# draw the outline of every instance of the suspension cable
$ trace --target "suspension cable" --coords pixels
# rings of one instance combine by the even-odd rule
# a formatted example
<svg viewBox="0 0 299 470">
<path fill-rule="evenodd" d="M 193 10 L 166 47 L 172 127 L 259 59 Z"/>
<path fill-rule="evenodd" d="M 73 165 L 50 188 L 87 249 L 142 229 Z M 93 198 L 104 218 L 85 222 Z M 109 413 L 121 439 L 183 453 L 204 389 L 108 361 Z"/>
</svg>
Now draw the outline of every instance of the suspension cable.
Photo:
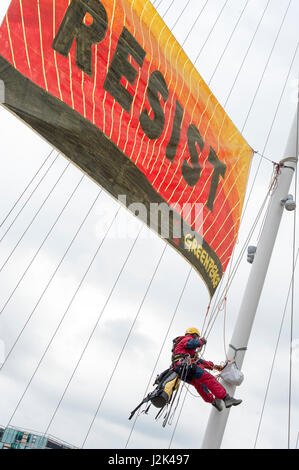
<svg viewBox="0 0 299 470">
<path fill-rule="evenodd" d="M 263 80 L 270 61 L 276 45 L 277 41 L 279 37 L 286 18 L 288 12 L 291 4 L 292 0 L 289 0 L 289 2 L 285 12 L 279 28 L 277 33 L 273 44 L 262 74 L 259 81 L 258 86 L 255 91 L 255 93 L 251 104 L 246 116 L 245 122 L 241 131 L 242 133 L 248 120 L 248 118 L 250 114 L 256 97 L 258 93 Z"/>
<path fill-rule="evenodd" d="M 281 321 L 278 335 L 274 352 L 271 366 L 267 384 L 264 398 L 262 408 L 256 433 L 254 445 L 254 449 L 256 448 L 257 442 L 259 435 L 262 421 L 264 413 L 266 402 L 268 395 L 270 384 L 272 377 L 275 362 L 282 331 L 283 326 L 290 295 L 292 290 L 293 283 L 295 271 L 294 268 L 291 281 L 289 287 L 285 304 Z M 295 268 L 296 266 L 299 252 L 298 248 L 295 263 Z"/>
<path fill-rule="evenodd" d="M 165 242 L 165 245 L 163 249 L 159 259 L 146 290 L 133 322 L 130 329 L 116 362 L 107 384 L 98 406 L 94 415 L 83 442 L 81 448 L 83 448 L 93 426 L 95 420 L 97 416 L 102 403 L 105 397 L 115 372 L 117 368 L 123 353 L 132 331 L 135 325 L 145 300 L 147 296 L 158 269 L 168 246 Z"/>
<path fill-rule="evenodd" d="M 156 368 L 162 353 L 164 347 L 171 327 L 175 318 L 184 293 L 188 282 L 192 271 L 192 267 L 190 267 L 185 281 L 179 297 L 173 314 L 167 330 L 163 340 L 162 345 L 159 352 L 151 374 L 147 385 L 144 393 L 144 397 L 146 396 L 147 392 L 148 389 L 150 385 Z M 125 447 L 126 449 L 128 445 L 135 427 L 137 419 L 140 413 L 140 409 L 134 419 L 131 429 L 131 430 L 126 443 Z"/>
<path fill-rule="evenodd" d="M 48 194 L 42 203 L 27 227 L 10 253 L 0 268 L 0 273 L 6 265 L 24 237 L 27 232 L 32 225 L 38 215 L 45 205 L 47 201 L 68 169 L 70 167 L 70 163 L 68 163 L 53 186 L 52 187 Z"/>
<path fill-rule="evenodd" d="M 274 43 L 269 56 L 265 67 L 259 82 L 258 87 L 251 102 L 251 104 L 242 127 L 242 133 L 247 123 L 254 103 L 259 89 L 265 74 L 268 65 L 273 52 L 283 24 L 285 20 L 291 1 L 290 1 L 287 8 L 285 13 Z M 269 3 L 268 2 L 258 25 L 249 47 L 242 62 L 241 66 L 238 72 L 237 76 L 228 96 L 225 104 L 227 105 L 228 101 L 230 97 L 238 77 L 244 64 L 258 29 L 261 23 Z M 261 162 L 261 158 L 256 172 L 254 178 L 242 215 L 240 225 L 243 220 L 252 191 L 259 171 Z M 272 161 L 263 155 L 265 151 L 271 131 L 275 121 L 277 112 L 280 105 L 281 99 L 280 97 L 272 123 L 271 128 L 266 140 L 262 154 L 258 154 L 263 158 Z M 285 88 L 287 80 L 293 64 L 296 55 L 297 49 L 293 57 L 291 65 L 283 88 L 282 95 Z M 219 60 L 210 79 L 209 83 L 210 83 L 220 63 Z M 248 2 L 247 2 L 239 18 L 238 23 L 242 15 L 243 14 Z M 227 47 L 236 28 L 236 26 L 228 42 L 226 47 Z M 228 291 L 228 285 L 225 291 L 226 291 L 225 298 Z M 218 292 L 219 294 L 220 290 L 219 288 Z M 224 55 L 225 49 L 223 53 Z"/>
<path fill-rule="evenodd" d="M 84 179 L 85 175 L 83 175 L 78 182 L 62 208 L 54 222 L 48 231 L 41 244 L 30 261 L 25 270 L 19 279 L 11 293 L 6 301 L 0 311 L 0 315 L 1 315 L 12 298 L 17 289 L 26 275 L 45 243 L 53 231 L 64 212 L 71 201 L 80 185 Z"/>
<path fill-rule="evenodd" d="M 188 0 L 180 14 L 177 18 L 172 27 L 171 26 L 171 31 L 173 30 L 181 18 L 183 14 L 187 8 L 191 0 Z"/>
<path fill-rule="evenodd" d="M 282 100 L 291 71 L 297 54 L 299 45 L 299 41 L 298 40 L 297 45 L 295 51 L 293 55 L 289 69 L 286 77 L 284 83 L 276 108 L 273 119 L 272 120 L 269 131 L 267 135 L 265 143 L 263 149 L 262 153 L 263 155 L 265 151 L 269 141 L 270 136 L 272 132 L 274 125 Z M 240 223 L 241 224 L 244 218 L 249 202 L 250 198 L 252 194 L 253 190 L 255 184 L 262 160 L 260 158 L 260 161 L 254 176 L 253 182 L 252 182 L 243 211 Z M 213 315 L 213 310 L 212 313 Z"/>
<path fill-rule="evenodd" d="M 297 236 L 296 231 L 296 218 L 297 212 L 295 207 L 293 221 L 293 238 L 292 261 L 292 280 L 291 284 L 292 288 L 291 309 L 290 328 L 290 337 L 289 360 L 289 392 L 288 415 L 288 449 L 290 449 L 291 427 L 291 416 L 292 394 L 292 367 L 293 363 L 292 358 L 293 350 L 292 352 L 293 342 L 294 318 L 294 309 L 295 287 L 295 281 L 294 277 L 296 260 L 295 249 L 296 251 L 296 240 Z M 298 101 L 297 102 L 296 125 L 296 158 L 298 158 L 298 136 L 299 114 L 299 93 L 297 96 Z M 295 174 L 295 201 L 297 201 L 297 189 L 298 163 L 296 163 Z"/>
<path fill-rule="evenodd" d="M 277 33 L 272 47 L 258 84 L 242 127 L 241 132 L 242 134 L 246 126 L 259 90 L 267 69 L 278 39 L 290 6 L 292 0 L 290 0 Z M 277 114 L 281 101 L 289 76 L 297 51 L 299 43 L 298 41 L 296 50 L 293 56 L 285 82 L 276 109 L 274 116 L 272 120 L 270 128 L 263 148 L 262 153 L 255 152 L 263 158 L 272 161 L 264 156 L 265 151 L 268 143 Z M 259 172 L 262 160 L 260 159 L 251 187 L 245 206 L 242 217 L 241 222 L 244 217 L 246 210 L 257 176 Z M 225 104 L 227 105 L 230 96 L 232 91 L 232 88 Z M 239 74 L 243 65 L 245 61 L 243 61 L 238 73 Z M 265 12 L 268 6 L 268 2 L 264 11 Z M 245 59 L 249 51 L 248 49 Z M 249 48 L 250 49 L 252 42 Z M 258 26 L 259 28 L 260 22 Z"/>
<path fill-rule="evenodd" d="M 248 50 L 242 63 L 234 83 L 227 98 L 226 103 L 227 105 L 228 100 L 236 82 L 239 74 L 242 68 L 250 49 L 261 22 L 268 7 L 270 0 L 269 0 L 264 11 L 257 28 Z M 290 3 L 289 4 L 287 10 L 285 14 L 280 28 L 276 37 L 276 39 L 271 51 L 266 67 L 262 76 L 260 80 L 259 87 L 261 83 L 266 69 L 273 51 L 285 18 L 289 7 Z M 258 90 L 257 89 L 253 99 L 249 110 L 247 114 L 243 128 L 244 129 L 246 123 L 249 117 L 252 107 L 257 95 Z M 267 194 L 257 218 L 256 223 L 257 224 L 265 205 L 268 198 L 268 194 Z M 236 272 L 236 269 L 234 269 L 233 275 L 230 276 L 226 287 L 226 293 L 228 289 Z M 219 14 L 213 27 L 214 28 L 219 19 L 222 12 L 227 2 L 226 2 L 223 7 Z M 210 80 L 211 80 L 215 73 L 221 61 L 219 61 Z M 203 48 L 202 48 L 199 53 L 195 61 L 196 62 Z M 238 259 L 239 261 L 238 266 L 241 261 L 241 255 Z M 254 230 L 254 229 L 250 233 L 250 238 Z M 246 248 L 247 243 L 245 247 L 242 251 L 244 252 Z M 209 37 L 208 37 L 204 44 L 205 45 Z M 138 414 L 135 420 L 134 425 L 138 416 Z M 212 325 L 213 327 L 216 317 Z M 207 337 L 206 333 L 203 335 Z M 246 4 L 244 9 L 246 8 L 247 4 Z M 243 253 L 241 251 L 242 255 L 243 257 Z"/>
<path fill-rule="evenodd" d="M 262 154 L 264 154 L 267 146 L 269 141 L 270 136 L 272 132 L 273 128 L 282 100 L 291 71 L 297 54 L 299 45 L 299 41 L 298 40 L 291 62 L 286 78 L 284 82 L 284 86 L 283 86 L 273 118 L 266 139 L 262 152 Z M 248 200 L 251 194 L 253 187 L 254 184 L 258 174 L 261 163 L 261 159 L 255 174 L 254 180 L 252 185 L 251 190 L 247 199 L 247 203 L 245 207 L 245 209 L 246 209 L 248 202 Z M 258 152 L 254 152 L 256 153 L 261 156 L 262 155 Z M 266 157 L 263 155 L 264 159 Z"/>
<path fill-rule="evenodd" d="M 207 5 L 209 0 L 206 0 L 205 4 L 204 4 L 194 22 L 188 32 L 187 36 L 185 38 L 183 44 L 182 42 L 182 47 L 185 44 L 191 33 L 198 21 L 204 10 Z"/>
<path fill-rule="evenodd" d="M 227 293 L 236 274 L 242 259 L 247 247 L 247 245 L 255 229 L 263 211 L 266 203 L 269 196 L 269 192 L 268 192 L 252 225 L 249 231 L 245 241 L 235 264 L 233 268 L 230 276 L 227 281 L 227 283 L 224 289 L 227 295 Z M 207 338 L 209 334 L 210 334 L 220 310 L 222 301 L 224 300 L 222 296 L 221 299 L 216 307 L 219 311 L 215 313 L 215 309 L 211 314 L 210 319 L 204 332 L 204 336 Z"/>
<path fill-rule="evenodd" d="M 59 156 L 59 154 L 57 154 L 57 155 L 48 168 L 40 180 L 37 184 L 24 203 L 10 224 L 2 236 L 0 240 L 1 243 L 5 237 L 17 219 L 18 217 L 25 207 L 35 192 L 39 187 L 42 182 L 48 174 L 53 166 L 57 160 Z"/>
<path fill-rule="evenodd" d="M 243 15 L 250 1 L 251 0 L 247 0 L 235 25 L 227 43 L 220 57 L 212 74 L 210 78 L 208 83 L 210 84 L 220 64 L 231 41 L 233 36 L 235 33 Z"/>
<path fill-rule="evenodd" d="M 9 357 L 16 346 L 19 340 L 32 317 L 37 308 L 47 291 L 60 267 L 64 261 L 67 255 L 74 243 L 77 237 L 81 231 L 86 221 L 99 198 L 102 191 L 101 189 L 92 203 L 75 233 L 63 255 L 55 269 L 46 285 L 38 299 L 34 307 L 26 321 L 21 330 L 7 354 L 5 360 L 1 366 L 0 371 L 4 366 Z"/>
<path fill-rule="evenodd" d="M 259 21 L 255 31 L 248 48 L 240 66 L 238 70 L 237 74 L 235 78 L 232 86 L 227 97 L 225 102 L 224 107 L 225 108 L 233 90 L 245 62 L 250 50 L 255 38 L 261 24 L 269 5 L 270 1 L 271 0 L 268 0 L 265 8 Z"/>
<path fill-rule="evenodd" d="M 254 103 L 257 96 L 258 90 L 261 84 L 266 70 L 273 52 L 283 24 L 288 10 L 291 2 L 290 0 L 289 4 L 285 13 L 281 24 L 278 32 L 276 36 L 274 44 L 272 48 L 265 67 L 259 82 L 258 87 L 252 100 L 250 107 L 243 124 L 242 133 L 248 121 L 250 113 Z M 262 160 L 260 159 L 259 165 L 254 178 L 245 207 L 242 214 L 241 223 L 244 217 L 251 194 L 259 171 L 260 165 Z M 254 35 L 248 50 L 247 51 L 244 59 L 238 72 L 238 76 L 244 64 L 255 35 Z M 219 60 L 209 82 L 210 83 L 220 63 Z M 236 79 L 230 91 L 230 93 L 226 101 L 226 105 L 227 104 L 235 84 Z M 262 17 L 257 28 L 258 29 L 269 3 L 268 1 Z M 268 140 L 270 134 L 269 132 L 262 154 L 265 151 Z M 239 22 L 241 17 L 244 12 L 248 2 L 247 2 L 241 14 L 237 23 Z M 234 29 L 226 46 L 227 47 L 235 30 L 237 25 L 236 25 Z M 261 157 L 271 161 L 272 164 L 274 162 L 269 159 L 260 153 Z M 277 111 L 276 112 L 272 123 L 271 130 L 272 128 L 276 117 Z M 288 75 L 289 75 L 295 56 L 294 55 Z M 228 288 L 227 286 L 225 298 L 227 294 Z M 279 100 L 277 110 L 278 108 L 281 100 Z M 225 49 L 222 55 L 224 55 Z M 218 293 L 221 291 L 218 289 Z M 256 29 L 255 34 L 256 34 L 257 30 Z"/>
<path fill-rule="evenodd" d="M 197 56 L 194 62 L 194 66 L 195 65 L 198 59 L 209 39 L 221 16 L 229 0 L 226 0 L 221 9 L 215 21 L 213 26 L 210 30 L 208 35 Z"/>
<path fill-rule="evenodd" d="M 121 276 L 125 268 L 135 246 L 139 238 L 141 232 L 143 228 L 143 224 L 138 231 L 137 235 L 123 263 L 121 268 L 118 273 L 117 277 L 101 310 L 96 322 L 94 325 L 77 362 L 72 372 L 70 379 L 69 379 L 61 397 L 53 413 L 45 431 L 43 435 L 47 434 L 47 433 L 53 421 L 62 402 L 67 391 L 78 368 L 86 351 L 95 332 L 106 308 L 109 302 Z"/>
<path fill-rule="evenodd" d="M 121 206 L 119 206 L 113 217 L 112 221 L 109 226 L 105 234 L 96 250 L 78 286 L 69 303 L 67 308 L 62 317 L 52 336 L 50 341 L 47 346 L 32 375 L 27 385 L 16 406 L 12 414 L 6 427 L 8 427 L 16 413 L 34 378 L 39 368 L 51 345 L 72 304 L 82 285 L 102 246 L 121 208 Z"/>
<path fill-rule="evenodd" d="M 37 176 L 45 165 L 48 160 L 51 156 L 54 151 L 54 149 L 53 147 L 50 153 L 49 153 L 45 159 L 42 164 L 38 169 L 25 188 L 19 196 L 6 215 L 0 224 L 0 228 L 1 228 L 14 209 L 18 203 L 22 198 Z"/>
<path fill-rule="evenodd" d="M 159 8 L 161 4 L 162 4 L 163 0 L 160 0 L 160 3 L 159 0 L 158 0 L 154 2 L 154 5 L 157 10 L 158 6 Z"/>
<path fill-rule="evenodd" d="M 174 0 L 172 0 L 171 4 L 169 5 L 166 11 L 163 15 L 164 18 L 172 6 L 174 2 Z M 159 2 L 161 3 L 158 5 L 159 7 L 162 2 Z"/>
</svg>

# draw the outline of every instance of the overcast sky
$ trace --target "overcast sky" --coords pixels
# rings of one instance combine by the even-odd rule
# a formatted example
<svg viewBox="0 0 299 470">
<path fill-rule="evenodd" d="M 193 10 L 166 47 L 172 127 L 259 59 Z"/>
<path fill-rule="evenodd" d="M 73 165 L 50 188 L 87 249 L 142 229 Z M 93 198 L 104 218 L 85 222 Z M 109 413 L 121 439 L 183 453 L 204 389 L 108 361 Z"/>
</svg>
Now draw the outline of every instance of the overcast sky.
<svg viewBox="0 0 299 470">
<path fill-rule="evenodd" d="M 99 448 L 124 448 L 133 424 L 127 417 L 143 396 L 149 381 L 169 365 L 172 339 L 193 325 L 201 329 L 209 299 L 207 289 L 196 272 L 192 271 L 161 354 L 160 350 L 190 269 L 185 260 L 167 246 L 147 295 L 148 286 L 166 244 L 135 220 L 135 229 L 143 228 L 107 305 L 103 307 L 134 242 L 134 237 L 107 237 L 78 291 L 80 282 L 105 232 L 118 208 L 118 204 L 103 192 L 98 196 L 100 188 L 80 172 L 54 150 L 43 169 L 0 229 L 1 239 L 47 168 L 53 165 L 0 244 L 0 283 L 0 337 L 5 354 L 10 351 L 30 315 L 30 320 L 0 373 L 0 426 L 8 424 L 51 434 L 78 447 Z M 202 47 L 196 67 L 251 147 L 277 162 L 283 157 L 290 126 L 295 113 L 299 70 L 299 53 L 295 57 L 290 69 L 299 38 L 298 29 L 299 5 L 298 0 L 210 0 L 184 46 L 186 52 L 193 63 Z M 231 410 L 222 448 L 253 448 L 292 271 L 293 214 L 285 211 L 259 306 L 243 368 L 245 380 L 235 395 L 243 399 L 242 405 Z M 0 107 L 1 159 L 0 190 L 0 222 L 4 218 L 51 150 L 51 146 L 4 109 Z M 288 305 L 257 447 L 270 448 L 285 448 L 287 443 L 290 328 L 290 305 Z M 219 363 L 225 359 L 225 346 L 229 343 L 250 269 L 245 255 L 228 295 L 225 329 L 223 311 L 219 315 L 208 339 L 205 358 Z M 172 448 L 199 448 L 211 408 L 193 391 L 187 395 L 172 442 Z M 140 415 L 128 444 L 128 448 L 168 448 L 175 425 L 164 428 L 154 420 L 155 410 L 151 409 L 148 416 Z M 183 42 L 196 17 L 206 2 L 202 0 L 175 0 L 170 8 L 171 0 L 157 0 L 158 10 L 170 28 L 187 5 L 173 32 L 179 42 Z M 273 167 L 270 161 L 263 159 L 241 229 L 237 251 L 241 248 L 267 191 Z M 298 368 L 299 354 L 293 368 L 291 428 L 291 447 L 295 447 L 299 429 Z M 102 310 L 102 316 L 53 421 L 52 416 Z M 46 291 L 41 297 L 75 233 L 95 200 L 91 212 Z M 63 175 L 7 262 L 5 262 L 64 169 Z M 43 240 L 79 182 L 78 188 L 44 244 Z M 261 157 L 254 155 L 248 186 L 252 184 Z M 102 397 L 131 328 L 131 333 L 106 394 Z M 299 347 L 299 322 L 295 315 L 293 336 Z M 0 10 L 1 22 L 10 1 L 1 0 Z M 266 148 L 265 144 L 280 98 L 280 104 Z M 122 208 L 117 220 L 133 219 Z M 273 51 L 273 45 L 287 7 L 288 11 Z M 24 397 L 20 399 L 40 361 L 39 367 Z M 223 51 L 238 20 L 238 25 L 223 56 Z M 269 4 L 253 41 L 253 36 L 265 8 Z M 262 75 L 264 75 L 248 117 L 248 113 Z M 34 261 L 20 282 L 21 277 L 38 250 Z M 259 229 L 249 242 L 256 245 Z M 249 52 L 240 72 L 240 67 L 250 44 Z M 55 340 L 49 343 L 61 321 Z M 295 293 L 298 288 L 298 276 L 295 276 Z M 298 295 L 295 299 L 295 314 L 298 308 Z M 178 411 L 185 396 L 184 388 Z M 231 88 L 238 73 L 238 78 L 231 93 Z M 213 27 L 223 6 L 223 12 Z"/>
</svg>

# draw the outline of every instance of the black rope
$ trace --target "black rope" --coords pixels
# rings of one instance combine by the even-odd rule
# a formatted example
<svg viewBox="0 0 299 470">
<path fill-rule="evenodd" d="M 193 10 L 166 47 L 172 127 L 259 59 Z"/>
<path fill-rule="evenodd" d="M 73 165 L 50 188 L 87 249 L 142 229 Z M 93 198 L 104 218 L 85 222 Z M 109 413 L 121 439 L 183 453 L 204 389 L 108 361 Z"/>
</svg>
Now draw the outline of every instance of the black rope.
<svg viewBox="0 0 299 470">
<path fill-rule="evenodd" d="M 177 388 L 174 395 L 170 408 L 168 415 L 168 416 L 163 424 L 165 426 L 168 419 L 168 424 L 171 425 L 180 400 L 183 389 L 189 370 L 189 365 L 186 363 L 183 368 L 181 375 L 181 379 Z M 171 416 L 171 411 L 176 399 L 177 393 L 178 395 L 179 388 L 181 388 L 179 395 L 177 399 L 177 402 L 173 412 Z M 177 380 L 179 380 L 179 376 L 178 374 Z M 178 381 L 176 381 L 175 386 L 177 382 Z M 183 382 L 182 384 L 180 383 Z"/>
<path fill-rule="evenodd" d="M 183 401 L 179 412 L 177 420 L 172 433 L 168 448 L 169 450 L 171 447 L 171 445 L 173 441 L 176 431 L 181 415 L 183 409 L 185 404 L 186 399 L 188 392 L 189 385 L 187 385 L 187 387 Z"/>
</svg>

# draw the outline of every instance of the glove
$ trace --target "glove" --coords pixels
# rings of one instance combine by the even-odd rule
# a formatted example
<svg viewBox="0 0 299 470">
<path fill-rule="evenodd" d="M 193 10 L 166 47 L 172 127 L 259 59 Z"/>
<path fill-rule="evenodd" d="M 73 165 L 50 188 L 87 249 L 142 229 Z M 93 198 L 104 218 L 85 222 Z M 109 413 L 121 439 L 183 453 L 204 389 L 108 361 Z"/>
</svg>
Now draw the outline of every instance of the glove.
<svg viewBox="0 0 299 470">
<path fill-rule="evenodd" d="M 204 361 L 204 368 L 206 368 L 212 370 L 213 370 L 214 366 L 214 363 L 210 361 Z"/>
<path fill-rule="evenodd" d="M 205 345 L 207 342 L 207 340 L 203 337 L 201 338 L 200 339 L 203 345 Z"/>
<path fill-rule="evenodd" d="M 215 370 L 222 371 L 224 367 L 225 366 L 219 365 L 214 365 L 214 367 L 213 367 Z"/>
</svg>

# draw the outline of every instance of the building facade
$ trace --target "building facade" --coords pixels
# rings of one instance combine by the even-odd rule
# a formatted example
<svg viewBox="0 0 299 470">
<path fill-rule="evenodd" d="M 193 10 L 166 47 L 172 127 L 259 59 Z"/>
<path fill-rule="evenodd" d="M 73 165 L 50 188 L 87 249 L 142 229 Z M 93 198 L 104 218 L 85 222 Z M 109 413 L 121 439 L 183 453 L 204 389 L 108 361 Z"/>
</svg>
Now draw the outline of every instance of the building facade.
<svg viewBox="0 0 299 470">
<path fill-rule="evenodd" d="M 0 449 L 75 449 L 75 447 L 60 440 L 59 440 L 52 436 L 39 434 L 35 432 L 16 428 L 11 426 L 6 428 L 0 426 Z"/>
</svg>

